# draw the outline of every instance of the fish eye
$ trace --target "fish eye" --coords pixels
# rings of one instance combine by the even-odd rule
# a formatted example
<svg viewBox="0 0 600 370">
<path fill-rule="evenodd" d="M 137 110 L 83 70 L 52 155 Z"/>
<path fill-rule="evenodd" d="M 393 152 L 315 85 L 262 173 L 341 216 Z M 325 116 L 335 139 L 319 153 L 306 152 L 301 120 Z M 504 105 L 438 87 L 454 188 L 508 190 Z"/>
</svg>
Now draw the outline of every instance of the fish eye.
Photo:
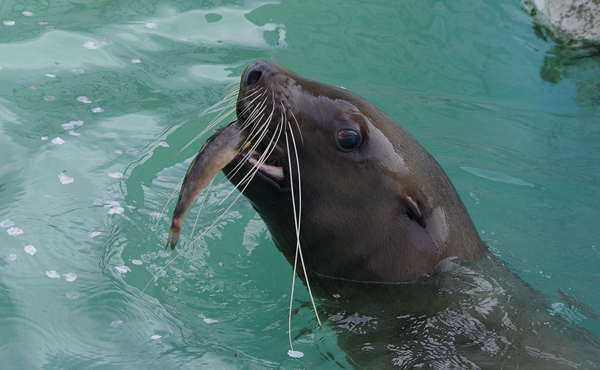
<svg viewBox="0 0 600 370">
<path fill-rule="evenodd" d="M 348 129 L 344 129 L 337 132 L 337 144 L 339 148 L 343 151 L 347 152 L 352 151 L 356 149 L 360 146 L 361 142 L 361 137 L 359 133 L 353 130 Z"/>
</svg>

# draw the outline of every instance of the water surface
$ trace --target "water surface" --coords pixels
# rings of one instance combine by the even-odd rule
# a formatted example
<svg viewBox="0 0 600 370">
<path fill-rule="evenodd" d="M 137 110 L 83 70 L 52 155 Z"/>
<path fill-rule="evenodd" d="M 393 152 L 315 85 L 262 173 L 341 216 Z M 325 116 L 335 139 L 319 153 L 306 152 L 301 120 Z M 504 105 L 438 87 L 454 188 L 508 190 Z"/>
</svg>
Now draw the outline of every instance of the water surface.
<svg viewBox="0 0 600 370">
<path fill-rule="evenodd" d="M 537 291 L 547 295 L 547 310 L 600 337 L 598 283 L 600 198 L 600 103 L 598 56 L 557 66 L 558 78 L 548 82 L 543 71 L 556 44 L 537 37 L 531 19 L 516 1 L 245 1 L 123 2 L 33 1 L 26 4 L 10 0 L 0 3 L 0 140 L 0 333 L 0 361 L 5 369 L 264 368 L 350 368 L 352 362 L 338 345 L 334 316 L 319 330 L 304 286 L 296 285 L 292 333 L 294 348 L 306 354 L 301 360 L 288 357 L 287 324 L 292 268 L 274 246 L 265 226 L 244 198 L 235 203 L 218 223 L 180 257 L 162 271 L 169 259 L 163 252 L 173 203 L 166 205 L 205 137 L 182 150 L 214 117 L 197 115 L 220 100 L 248 64 L 258 57 L 274 60 L 306 77 L 344 87 L 368 99 L 403 125 L 430 151 L 451 178 L 489 249 Z M 233 187 L 219 174 L 213 188 L 198 199 L 205 201 L 194 231 L 197 236 L 231 205 L 231 199 L 219 205 Z M 189 210 L 181 241 L 187 245 L 201 203 Z M 37 250 L 32 256 L 23 249 L 31 244 Z"/>
</svg>

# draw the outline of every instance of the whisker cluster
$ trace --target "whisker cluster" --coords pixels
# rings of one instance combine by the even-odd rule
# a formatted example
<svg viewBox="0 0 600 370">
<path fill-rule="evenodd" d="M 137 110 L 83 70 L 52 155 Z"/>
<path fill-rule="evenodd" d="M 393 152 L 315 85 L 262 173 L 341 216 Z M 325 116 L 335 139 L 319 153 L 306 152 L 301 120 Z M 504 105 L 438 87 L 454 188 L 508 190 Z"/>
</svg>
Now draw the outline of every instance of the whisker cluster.
<svg viewBox="0 0 600 370">
<path fill-rule="evenodd" d="M 281 102 L 281 115 L 276 117 L 276 100 L 272 91 L 270 97 L 267 90 L 261 87 L 257 87 L 247 92 L 238 113 L 239 117 L 246 117 L 240 132 L 249 132 L 242 146 L 244 150 L 242 159 L 228 175 L 235 176 L 239 171 L 261 148 L 262 152 L 250 170 L 221 201 L 220 205 L 233 194 L 235 190 L 241 191 L 230 205 L 206 228 L 192 240 L 171 260 L 161 270 L 165 269 L 211 229 L 229 210 L 237 201 L 247 188 L 258 171 L 273 153 L 283 135 L 287 152 L 290 188 L 296 240 L 296 248 L 293 266 L 293 273 L 288 322 L 288 329 L 290 348 L 293 353 L 291 322 L 295 283 L 299 259 L 318 324 L 322 325 L 315 305 L 301 248 L 300 238 L 302 205 L 301 173 L 298 155 L 298 143 L 293 131 L 297 131 L 303 144 L 302 134 L 298 120 L 290 110 L 289 115 L 285 106 L 295 102 Z M 219 112 L 204 130 L 187 144 L 180 152 L 235 112 L 239 87 L 235 86 L 230 88 L 221 101 L 202 112 L 200 116 L 215 112 Z M 191 240 L 198 220 L 198 215 L 192 229 Z M 276 121 L 270 137 L 268 137 L 269 131 L 273 124 L 275 119 Z M 202 210 L 203 202 L 198 213 Z M 149 286 L 149 281 L 144 290 Z M 172 195 L 167 204 L 173 197 Z"/>
</svg>

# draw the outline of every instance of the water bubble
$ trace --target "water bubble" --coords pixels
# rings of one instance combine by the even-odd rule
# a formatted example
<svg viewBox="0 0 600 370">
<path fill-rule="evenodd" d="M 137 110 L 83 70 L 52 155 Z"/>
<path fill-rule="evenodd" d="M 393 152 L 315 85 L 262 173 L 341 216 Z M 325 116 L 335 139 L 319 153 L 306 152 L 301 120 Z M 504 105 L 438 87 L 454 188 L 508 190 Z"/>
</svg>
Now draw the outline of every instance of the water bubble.
<svg viewBox="0 0 600 370">
<path fill-rule="evenodd" d="M 35 15 L 31 12 L 27 11 L 24 11 L 21 13 L 25 16 L 29 17 Z"/>
<path fill-rule="evenodd" d="M 92 111 L 94 113 L 99 113 L 104 112 L 104 109 L 100 107 L 95 107 L 97 108 L 93 108 Z"/>
<path fill-rule="evenodd" d="M 302 358 L 304 355 L 305 354 L 299 351 L 289 350 L 287 355 L 293 358 Z"/>
<path fill-rule="evenodd" d="M 123 177 L 123 174 L 119 172 L 115 172 L 117 173 L 108 173 L 108 176 L 115 179 L 118 179 Z"/>
<path fill-rule="evenodd" d="M 17 256 L 16 254 L 11 254 L 5 258 L 8 259 L 6 260 L 12 261 L 16 260 Z"/>
<path fill-rule="evenodd" d="M 19 228 L 15 227 L 11 227 L 7 229 L 7 231 L 8 235 L 13 236 L 17 236 L 23 234 L 23 230 Z"/>
<path fill-rule="evenodd" d="M 115 320 L 111 322 L 110 326 L 111 328 L 115 328 L 121 325 L 124 322 L 121 320 Z"/>
<path fill-rule="evenodd" d="M 16 80 L 15 78 L 15 82 L 19 84 L 21 84 L 27 81 L 26 80 L 25 78 L 17 78 Z"/>
<path fill-rule="evenodd" d="M 0 227 L 6 228 L 14 225 L 14 222 L 13 222 L 8 219 L 5 220 L 1 222 L 0 223 Z"/>
<path fill-rule="evenodd" d="M 53 74 L 45 74 L 47 77 L 51 78 L 55 78 L 57 77 Z"/>
<path fill-rule="evenodd" d="M 64 184 L 69 184 L 73 182 L 74 182 L 74 178 L 69 177 L 63 173 L 60 173 L 58 176 L 61 183 Z"/>
<path fill-rule="evenodd" d="M 101 232 L 99 231 L 93 231 L 89 233 L 88 232 L 88 236 L 92 238 L 96 237 L 97 236 L 101 235 Z"/>
<path fill-rule="evenodd" d="M 59 137 L 57 137 L 55 138 L 50 141 L 54 144 L 61 145 L 65 143 L 65 141 Z"/>
<path fill-rule="evenodd" d="M 66 297 L 69 299 L 75 299 L 79 298 L 80 295 L 78 293 L 74 292 L 66 292 Z"/>
<path fill-rule="evenodd" d="M 37 249 L 32 245 L 28 245 L 24 247 L 24 251 L 29 254 L 33 256 L 37 251 Z"/>
<path fill-rule="evenodd" d="M 157 28 L 157 24 L 150 22 L 148 23 L 146 23 L 145 26 L 150 29 L 155 29 Z M 14 25 L 14 22 L 13 23 Z"/>
<path fill-rule="evenodd" d="M 169 145 L 163 140 L 161 141 L 160 141 L 158 145 L 164 147 L 169 147 Z"/>
<path fill-rule="evenodd" d="M 64 279 L 68 282 L 73 282 L 75 279 L 76 281 L 77 275 L 74 273 L 67 273 L 62 275 Z"/>
<path fill-rule="evenodd" d="M 44 96 L 43 99 L 47 101 L 52 101 L 56 99 L 55 96 Z"/>
<path fill-rule="evenodd" d="M 82 69 L 72 69 L 71 72 L 75 74 L 83 74 L 84 72 L 84 70 Z"/>
<path fill-rule="evenodd" d="M 3 21 L 3 24 L 7 26 L 10 26 L 15 25 L 15 21 L 11 21 L 9 20 L 7 21 Z"/>
<path fill-rule="evenodd" d="M 40 140 L 44 141 L 49 139 L 49 137 L 48 136 L 44 136 L 40 138 L 42 139 Z"/>
<path fill-rule="evenodd" d="M 142 61 L 139 59 L 132 59 L 132 63 L 139 63 Z"/>
<path fill-rule="evenodd" d="M 131 262 L 135 265 L 142 265 L 143 263 L 143 261 L 135 259 L 134 258 Z"/>
<path fill-rule="evenodd" d="M 117 266 L 115 267 L 119 273 L 124 273 L 131 272 L 131 269 L 129 267 L 125 266 Z"/>
<path fill-rule="evenodd" d="M 120 207 L 114 207 L 109 209 L 108 214 L 122 214 L 124 212 L 124 208 L 119 206 Z"/>
<path fill-rule="evenodd" d="M 46 271 L 46 275 L 50 278 L 57 279 L 55 278 L 60 278 L 60 275 L 56 272 L 58 271 L 52 270 L 48 270 L 50 271 Z"/>
</svg>

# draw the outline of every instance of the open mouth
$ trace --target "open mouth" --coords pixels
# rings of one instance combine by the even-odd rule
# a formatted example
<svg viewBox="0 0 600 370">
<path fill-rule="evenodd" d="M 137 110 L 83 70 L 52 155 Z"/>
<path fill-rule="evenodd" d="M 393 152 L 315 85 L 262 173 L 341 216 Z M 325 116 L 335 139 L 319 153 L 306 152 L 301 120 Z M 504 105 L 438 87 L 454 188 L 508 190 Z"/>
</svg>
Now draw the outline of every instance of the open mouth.
<svg viewBox="0 0 600 370">
<path fill-rule="evenodd" d="M 261 143 L 256 150 L 252 151 L 248 156 L 248 163 L 253 166 L 258 168 L 258 172 L 274 181 L 280 185 L 284 182 L 284 177 L 283 162 L 281 156 L 277 153 L 281 151 L 277 144 L 265 160 L 264 156 L 265 156 L 264 152 L 267 148 L 267 144 Z"/>
</svg>

